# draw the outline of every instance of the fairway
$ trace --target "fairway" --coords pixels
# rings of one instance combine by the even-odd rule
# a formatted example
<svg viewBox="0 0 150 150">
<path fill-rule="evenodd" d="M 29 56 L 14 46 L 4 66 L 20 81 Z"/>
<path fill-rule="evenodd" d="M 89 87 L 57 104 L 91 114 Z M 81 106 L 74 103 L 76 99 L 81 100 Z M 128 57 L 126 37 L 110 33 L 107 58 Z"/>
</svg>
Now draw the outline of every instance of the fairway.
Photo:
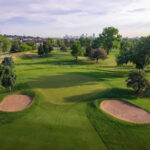
<svg viewBox="0 0 150 150">
<path fill-rule="evenodd" d="M 107 114 L 99 109 L 100 103 L 104 100 L 118 99 L 126 101 L 146 110 L 150 113 L 150 101 L 149 97 L 142 97 L 134 95 L 131 89 L 126 88 L 126 83 L 125 81 L 130 70 L 134 68 L 131 64 L 123 67 L 117 67 L 115 61 L 118 51 L 112 51 L 108 59 L 103 61 L 101 60 L 98 65 L 94 61 L 90 61 L 86 58 L 80 58 L 80 61 L 76 63 L 70 53 L 71 52 L 62 52 L 58 50 L 55 50 L 46 57 L 38 57 L 34 58 L 30 56 L 20 57 L 15 62 L 15 68 L 18 80 L 13 92 L 11 93 L 6 93 L 4 88 L 0 92 L 0 101 L 9 94 L 13 94 L 17 93 L 22 94 L 26 94 L 33 97 L 33 102 L 31 106 L 23 111 L 10 113 L 0 111 L 0 150 L 150 150 L 150 124 L 134 124 L 117 119 Z M 148 73 L 149 69 L 145 69 Z"/>
</svg>

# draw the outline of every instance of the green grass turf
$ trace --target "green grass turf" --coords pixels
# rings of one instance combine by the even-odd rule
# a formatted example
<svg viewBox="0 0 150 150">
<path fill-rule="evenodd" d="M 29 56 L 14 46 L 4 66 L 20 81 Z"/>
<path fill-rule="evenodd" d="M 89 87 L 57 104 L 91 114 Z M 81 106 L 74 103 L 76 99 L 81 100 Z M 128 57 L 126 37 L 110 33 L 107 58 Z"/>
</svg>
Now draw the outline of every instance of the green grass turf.
<svg viewBox="0 0 150 150">
<path fill-rule="evenodd" d="M 21 112 L 13 113 L 8 113 L 0 112 L 0 150 L 150 150 L 150 124 L 142 125 L 133 124 L 116 119 L 106 114 L 99 109 L 99 105 L 102 100 L 111 99 L 118 99 L 125 100 L 138 106 L 150 111 L 150 101 L 148 97 L 138 97 L 133 94 L 131 89 L 127 89 L 126 86 L 125 80 L 129 71 L 135 67 L 131 65 L 120 67 L 116 67 L 115 59 L 116 51 L 112 52 L 108 59 L 97 64 L 94 63 L 85 58 L 81 58 L 78 64 L 71 60 L 74 59 L 69 52 L 63 53 L 57 50 L 52 52 L 48 57 L 33 59 L 29 57 L 23 57 L 15 62 L 16 67 L 16 71 L 18 78 L 16 86 L 12 93 L 21 92 L 22 93 L 27 93 L 34 97 L 34 104 L 29 108 Z M 11 93 L 7 93 L 5 89 L 1 89 L 0 94 L 0 101 L 5 96 Z M 147 73 L 149 76 L 149 70 L 147 69 Z"/>
</svg>

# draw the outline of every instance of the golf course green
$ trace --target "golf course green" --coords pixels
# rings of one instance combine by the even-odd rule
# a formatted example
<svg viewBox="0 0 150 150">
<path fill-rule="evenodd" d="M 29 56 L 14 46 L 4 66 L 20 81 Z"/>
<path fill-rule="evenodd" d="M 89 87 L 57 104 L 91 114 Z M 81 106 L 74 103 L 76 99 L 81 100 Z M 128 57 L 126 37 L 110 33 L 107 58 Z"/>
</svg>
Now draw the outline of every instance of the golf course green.
<svg viewBox="0 0 150 150">
<path fill-rule="evenodd" d="M 142 97 L 135 95 L 132 90 L 126 87 L 126 83 L 125 81 L 128 75 L 129 71 L 136 67 L 130 64 L 120 67 L 116 66 L 116 56 L 119 51 L 112 51 L 109 57 L 105 61 L 100 60 L 98 64 L 83 57 L 79 58 L 79 62 L 75 62 L 69 51 L 67 52 L 62 52 L 58 50 L 55 50 L 46 57 L 38 57 L 34 58 L 27 56 L 18 58 L 15 62 L 15 69 L 17 76 L 17 83 L 12 92 L 6 92 L 7 90 L 2 88 L 0 91 L 0 101 L 2 101 L 4 97 L 16 93 L 29 95 L 33 98 L 33 102 L 31 106 L 22 111 L 16 112 L 4 112 L 0 111 L 0 150 L 150 150 L 150 124 L 136 124 L 123 121 L 115 118 L 105 113 L 99 108 L 100 104 L 103 100 L 109 100 L 114 99 L 123 100 L 133 104 L 150 112 L 150 99 L 148 96 Z M 150 77 L 149 68 L 145 68 L 149 77 Z"/>
</svg>

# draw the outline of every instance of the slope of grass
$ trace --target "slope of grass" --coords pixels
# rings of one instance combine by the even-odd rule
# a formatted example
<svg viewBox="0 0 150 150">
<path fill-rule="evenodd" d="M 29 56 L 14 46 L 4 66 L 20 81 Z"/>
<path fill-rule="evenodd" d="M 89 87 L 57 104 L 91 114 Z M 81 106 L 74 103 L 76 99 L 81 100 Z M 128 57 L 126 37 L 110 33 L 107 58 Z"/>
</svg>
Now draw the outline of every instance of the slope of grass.
<svg viewBox="0 0 150 150">
<path fill-rule="evenodd" d="M 105 99 L 120 99 L 128 101 L 138 106 L 150 111 L 149 98 L 143 98 L 133 95 L 131 90 L 126 88 L 125 80 L 129 71 L 134 67 L 130 65 L 122 67 L 116 67 L 115 59 L 116 51 L 112 52 L 108 59 L 97 64 L 85 58 L 80 58 L 80 62 L 76 63 L 72 60 L 74 59 L 69 52 L 64 53 L 57 50 L 55 50 L 47 57 L 33 59 L 29 57 L 23 57 L 19 60 L 16 61 L 16 72 L 18 76 L 17 84 L 13 92 L 22 92 L 27 90 L 30 93 L 34 93 L 36 103 L 27 110 L 15 113 L 8 113 L 0 112 L 0 118 L 2 123 L 0 123 L 0 150 L 45 150 L 49 149 L 54 150 L 106 150 L 104 149 L 113 150 L 150 150 L 150 125 L 137 125 L 121 121 L 110 116 L 102 112 L 99 108 L 100 102 Z M 0 93 L 0 100 L 9 93 L 4 93 L 5 89 L 2 89 Z"/>
</svg>

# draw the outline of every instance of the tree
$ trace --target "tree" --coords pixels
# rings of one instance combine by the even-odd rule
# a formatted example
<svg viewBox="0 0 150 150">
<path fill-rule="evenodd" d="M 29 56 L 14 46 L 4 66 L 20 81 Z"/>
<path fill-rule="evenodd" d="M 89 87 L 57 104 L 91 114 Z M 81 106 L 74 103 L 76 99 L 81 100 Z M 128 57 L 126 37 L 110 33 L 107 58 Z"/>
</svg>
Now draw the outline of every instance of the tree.
<svg viewBox="0 0 150 150">
<path fill-rule="evenodd" d="M 2 86 L 6 88 L 9 88 L 10 92 L 13 86 L 14 88 L 14 86 L 16 82 L 16 76 L 12 69 L 8 66 L 5 66 L 4 68 L 4 72 L 1 80 Z"/>
<path fill-rule="evenodd" d="M 93 50 L 91 46 L 88 46 L 86 49 L 85 56 L 90 57 L 91 59 L 93 52 Z"/>
<path fill-rule="evenodd" d="M 94 52 L 93 58 L 95 58 L 97 63 L 98 63 L 98 60 L 101 59 L 103 60 L 107 58 L 107 55 L 103 49 L 100 48 L 98 49 Z"/>
<path fill-rule="evenodd" d="M 67 39 L 64 40 L 64 46 L 65 44 L 66 48 L 70 47 L 70 41 Z"/>
<path fill-rule="evenodd" d="M 74 39 L 70 39 L 70 47 L 71 49 L 73 45 L 76 41 Z"/>
<path fill-rule="evenodd" d="M 53 49 L 52 44 L 50 40 L 46 40 L 45 42 L 44 40 L 43 46 L 44 54 L 47 55 L 49 54 L 47 53 L 50 53 Z"/>
<path fill-rule="evenodd" d="M 92 44 L 92 48 L 95 49 L 100 48 L 98 47 L 102 47 L 102 42 L 100 38 L 100 37 L 96 38 L 95 38 Z"/>
<path fill-rule="evenodd" d="M 60 49 L 61 51 L 66 52 L 67 50 L 66 46 L 64 45 L 62 45 Z"/>
<path fill-rule="evenodd" d="M 141 91 L 147 89 L 147 88 L 149 85 L 149 81 L 145 78 L 145 74 L 144 71 L 140 70 L 134 70 L 130 72 L 128 76 L 128 79 L 126 80 L 127 84 L 127 87 L 129 87 L 133 88 L 136 94 L 140 93 Z"/>
<path fill-rule="evenodd" d="M 5 57 L 3 61 L 2 60 L 2 65 L 5 66 L 10 66 L 8 67 L 13 68 L 14 67 L 14 63 L 12 57 Z"/>
<path fill-rule="evenodd" d="M 55 47 L 55 41 L 56 43 L 55 39 L 51 38 L 47 39 L 49 40 L 45 40 L 50 43 L 48 44 L 53 47 L 54 45 Z"/>
<path fill-rule="evenodd" d="M 76 62 L 78 60 L 78 56 L 82 56 L 84 54 L 84 50 L 83 50 L 81 45 L 77 42 L 75 42 L 72 47 L 71 50 L 72 48 L 72 53 L 71 51 L 72 55 L 76 58 Z"/>
<path fill-rule="evenodd" d="M 35 42 L 34 41 L 32 42 L 28 42 L 26 43 L 27 45 L 32 47 L 32 50 L 37 50 L 37 46 Z"/>
<path fill-rule="evenodd" d="M 94 39 L 90 38 L 85 37 L 87 38 L 81 37 L 80 37 L 79 41 L 81 45 L 81 46 L 86 48 L 92 45 L 93 41 L 93 40 Z"/>
<path fill-rule="evenodd" d="M 117 57 L 117 65 L 121 65 L 126 64 L 130 61 L 131 61 L 131 59 L 133 51 L 133 46 L 134 46 L 132 41 L 125 39 L 126 40 L 122 40 L 120 46 L 120 51 L 118 56 Z"/>
<path fill-rule="evenodd" d="M 133 62 L 131 63 L 135 64 L 137 69 L 144 69 L 144 67 L 150 64 L 150 36 L 146 37 L 142 37 L 139 41 L 136 40 L 131 43 L 133 44 L 127 43 L 123 45 L 122 44 L 122 48 L 125 50 L 121 50 L 119 56 L 117 58 L 117 64 L 127 64 L 129 62 Z"/>
<path fill-rule="evenodd" d="M 82 47 L 85 47 L 86 43 L 86 39 L 84 37 L 80 37 L 79 41 Z"/>
<path fill-rule="evenodd" d="M 135 64 L 136 64 L 136 68 L 139 69 L 144 69 L 144 67 L 150 64 L 150 36 L 146 37 L 142 37 L 140 41 L 136 43 L 134 48 L 134 52 L 132 56 L 131 61 L 132 62 Z"/>
<path fill-rule="evenodd" d="M 13 40 L 12 43 L 11 52 L 16 52 L 20 51 L 21 46 L 21 42 L 17 39 Z"/>
<path fill-rule="evenodd" d="M 11 47 L 11 42 L 9 40 L 5 39 L 3 42 L 2 49 L 3 52 L 7 52 L 10 51 Z"/>
<path fill-rule="evenodd" d="M 38 54 L 39 56 L 43 56 L 44 55 L 44 51 L 43 46 L 41 43 L 40 46 L 38 48 Z"/>
<path fill-rule="evenodd" d="M 1 80 L 3 75 L 4 69 L 4 67 L 1 63 L 0 66 L 0 82 Z"/>
<path fill-rule="evenodd" d="M 31 51 L 32 50 L 32 46 L 27 45 L 29 44 L 23 43 L 22 44 L 20 50 L 21 51 Z"/>
<path fill-rule="evenodd" d="M 11 47 L 11 41 L 0 35 L 0 51 L 5 52 L 6 52 L 10 51 Z"/>
<path fill-rule="evenodd" d="M 117 42 L 121 41 L 121 35 L 119 35 L 119 33 L 118 29 L 117 29 L 113 27 L 107 27 L 106 29 L 105 27 L 102 33 L 99 37 L 100 41 L 102 41 L 102 45 L 103 47 L 106 51 L 109 56 L 110 49 L 111 50 L 112 49 L 114 45 L 113 45 L 115 41 L 119 41 Z"/>
<path fill-rule="evenodd" d="M 15 84 L 16 82 L 16 76 L 13 70 L 14 66 L 14 63 L 11 57 L 5 57 L 1 64 L 0 65 L 0 79 L 2 86 L 6 87 L 4 88 L 9 88 L 10 92 L 12 88 Z"/>
<path fill-rule="evenodd" d="M 57 46 L 60 47 L 65 44 L 63 42 L 62 40 L 61 40 L 57 40 Z"/>
</svg>

